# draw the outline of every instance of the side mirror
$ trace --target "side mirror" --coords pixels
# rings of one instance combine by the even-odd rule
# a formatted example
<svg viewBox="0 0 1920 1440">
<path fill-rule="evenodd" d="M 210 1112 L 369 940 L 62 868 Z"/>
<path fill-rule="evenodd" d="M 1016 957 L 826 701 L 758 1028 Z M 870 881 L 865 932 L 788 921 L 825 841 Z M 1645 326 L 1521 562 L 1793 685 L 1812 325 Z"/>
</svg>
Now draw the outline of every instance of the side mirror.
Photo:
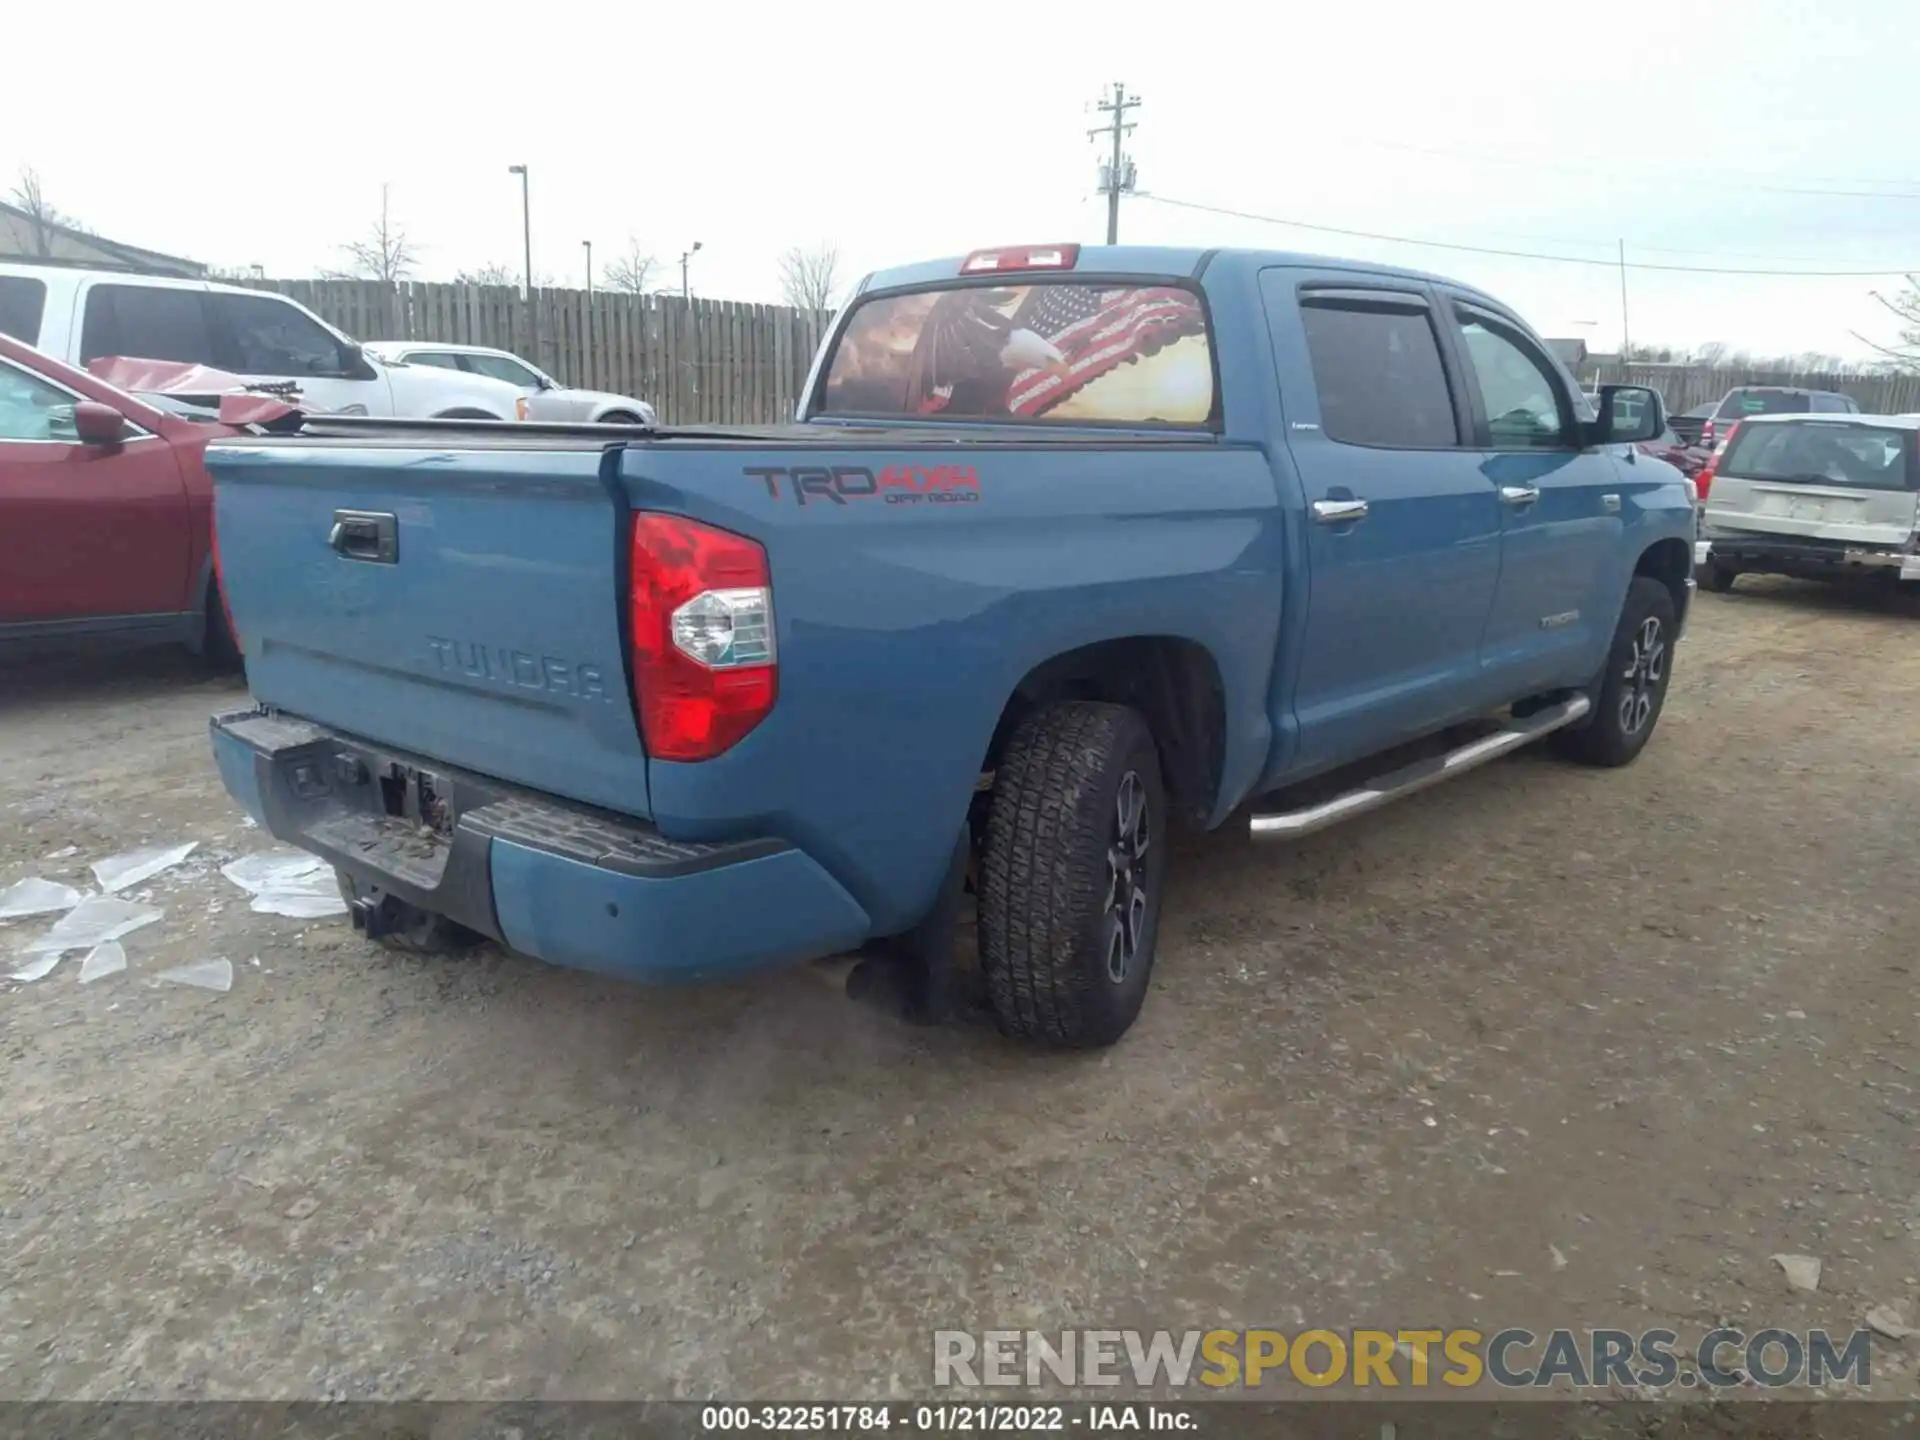
<svg viewBox="0 0 1920 1440">
<path fill-rule="evenodd" d="M 75 403 L 73 410 L 73 424 L 76 436 L 81 443 L 94 446 L 117 447 L 124 438 L 126 421 L 123 415 L 111 406 L 97 401 L 82 400 Z"/>
<path fill-rule="evenodd" d="M 1603 385 L 1599 390 L 1596 406 L 1598 418 L 1593 427 L 1593 441 L 1598 444 L 1637 443 L 1653 439 L 1665 431 L 1667 423 L 1663 400 L 1658 391 L 1647 387 L 1622 385 Z"/>
<path fill-rule="evenodd" d="M 341 356 L 345 378 L 357 380 L 372 380 L 378 378 L 379 370 L 357 341 L 347 340 L 341 343 Z"/>
</svg>

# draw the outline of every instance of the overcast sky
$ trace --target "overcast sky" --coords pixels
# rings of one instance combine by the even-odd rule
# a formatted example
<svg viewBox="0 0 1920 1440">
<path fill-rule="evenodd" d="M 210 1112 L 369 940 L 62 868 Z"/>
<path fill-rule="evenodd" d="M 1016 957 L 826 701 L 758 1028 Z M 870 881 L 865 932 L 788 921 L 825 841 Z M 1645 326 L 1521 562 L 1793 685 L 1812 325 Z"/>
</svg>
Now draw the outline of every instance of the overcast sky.
<svg viewBox="0 0 1920 1440">
<path fill-rule="evenodd" d="M 1911 100 L 1920 54 L 1912 0 L 1628 4 L 1459 0 L 1451 4 L 1214 5 L 739 4 L 433 4 L 221 5 L 191 6 L 24 7 L 9 15 L 0 190 L 31 163 L 54 204 L 96 230 L 134 244 L 293 277 L 334 265 L 377 214 L 382 181 L 419 255 L 417 279 L 491 262 L 521 266 L 520 192 L 508 164 L 530 165 L 535 269 L 579 285 L 586 238 L 602 266 L 634 238 L 677 280 L 678 257 L 695 239 L 694 291 L 723 299 L 778 299 L 777 256 L 790 244 L 837 243 L 846 274 L 995 243 L 1102 238 L 1090 104 L 1115 79 L 1144 96 L 1130 148 L 1152 196 L 1343 229 L 1611 261 L 1622 238 L 1631 263 L 1770 270 L 1920 270 L 1920 165 Z M 1144 196 L 1123 203 L 1126 241 L 1245 245 L 1372 258 L 1456 275 L 1513 303 L 1541 330 L 1612 350 L 1622 334 L 1621 273 L 1609 264 L 1562 264 L 1375 241 L 1178 208 Z M 1894 322 L 1868 298 L 1886 279 L 1707 275 L 1628 269 L 1628 315 L 1635 341 L 1866 355 L 1851 332 L 1891 341 Z"/>
</svg>

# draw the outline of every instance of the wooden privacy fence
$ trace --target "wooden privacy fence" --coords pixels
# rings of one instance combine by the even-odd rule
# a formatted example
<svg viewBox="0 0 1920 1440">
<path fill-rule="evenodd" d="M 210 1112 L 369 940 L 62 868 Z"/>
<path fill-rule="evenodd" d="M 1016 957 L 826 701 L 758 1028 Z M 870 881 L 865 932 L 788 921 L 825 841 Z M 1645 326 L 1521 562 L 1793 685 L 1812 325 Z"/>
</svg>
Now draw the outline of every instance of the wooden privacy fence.
<svg viewBox="0 0 1920 1440">
<path fill-rule="evenodd" d="M 516 287 L 408 282 L 391 286 L 364 280 L 266 280 L 254 284 L 286 294 L 357 340 L 438 342 L 495 346 L 534 361 L 563 383 L 634 396 L 652 403 L 666 423 L 779 423 L 791 418 L 828 316 L 785 307 L 699 299 L 554 288 L 535 291 L 539 344 L 534 345 L 525 301 Z"/>
<path fill-rule="evenodd" d="M 1773 385 L 1840 392 L 1853 398 L 1867 414 L 1896 414 L 1920 412 L 1920 374 L 1895 374 L 1852 372 L 1763 371 L 1744 368 L 1723 368 L 1656 363 L 1609 363 L 1599 366 L 1599 383 L 1645 385 L 1660 391 L 1669 413 L 1683 413 L 1701 405 L 1721 400 L 1729 390 L 1742 385 Z"/>
</svg>

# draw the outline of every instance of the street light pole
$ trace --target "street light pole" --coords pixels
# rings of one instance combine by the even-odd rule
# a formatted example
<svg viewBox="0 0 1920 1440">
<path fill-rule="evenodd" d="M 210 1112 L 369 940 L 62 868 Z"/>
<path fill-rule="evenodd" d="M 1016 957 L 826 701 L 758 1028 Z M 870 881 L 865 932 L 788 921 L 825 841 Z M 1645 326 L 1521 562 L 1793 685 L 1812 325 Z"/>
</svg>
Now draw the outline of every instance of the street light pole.
<svg viewBox="0 0 1920 1440">
<path fill-rule="evenodd" d="M 698 252 L 702 247 L 702 242 L 694 241 L 688 251 L 684 252 L 680 259 L 680 267 L 682 271 L 682 282 L 683 302 L 690 303 L 689 262 L 693 254 Z"/>
<path fill-rule="evenodd" d="M 586 354 L 583 367 L 585 382 L 589 387 L 594 383 L 595 375 L 593 337 L 593 283 L 592 240 L 582 240 L 585 253 L 586 293 L 586 311 L 585 330 Z"/>
<path fill-rule="evenodd" d="M 508 166 L 508 173 L 519 175 L 522 181 L 523 199 L 523 226 L 525 277 L 525 296 L 527 323 L 532 351 L 532 359 L 535 366 L 540 364 L 537 310 L 531 253 L 530 197 L 528 167 L 522 164 Z"/>
</svg>

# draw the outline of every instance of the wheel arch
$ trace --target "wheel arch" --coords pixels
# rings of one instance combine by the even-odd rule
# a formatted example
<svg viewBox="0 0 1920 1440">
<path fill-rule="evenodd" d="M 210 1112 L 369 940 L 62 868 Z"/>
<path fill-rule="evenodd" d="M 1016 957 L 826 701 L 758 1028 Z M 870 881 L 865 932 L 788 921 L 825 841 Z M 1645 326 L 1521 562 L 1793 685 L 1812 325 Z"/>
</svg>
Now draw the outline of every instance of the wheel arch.
<svg viewBox="0 0 1920 1440">
<path fill-rule="evenodd" d="M 1633 577 L 1645 576 L 1660 581 L 1669 591 L 1673 599 L 1676 616 L 1685 618 L 1689 597 L 1688 580 L 1693 574 L 1693 549 L 1686 540 L 1676 537 L 1667 537 L 1649 544 L 1637 558 L 1633 571 Z"/>
<path fill-rule="evenodd" d="M 1226 750 L 1226 714 L 1224 681 L 1219 661 L 1205 645 L 1191 639 L 1169 635 L 1142 635 L 1101 640 L 1053 656 L 1032 666 L 1013 689 L 1002 708 L 982 762 L 982 773 L 991 773 L 1019 725 L 1040 707 L 1059 700 L 1099 700 L 1128 706 L 1142 713 L 1154 738 L 1173 811 L 1197 826 L 1206 823 L 1218 796 Z"/>
</svg>

